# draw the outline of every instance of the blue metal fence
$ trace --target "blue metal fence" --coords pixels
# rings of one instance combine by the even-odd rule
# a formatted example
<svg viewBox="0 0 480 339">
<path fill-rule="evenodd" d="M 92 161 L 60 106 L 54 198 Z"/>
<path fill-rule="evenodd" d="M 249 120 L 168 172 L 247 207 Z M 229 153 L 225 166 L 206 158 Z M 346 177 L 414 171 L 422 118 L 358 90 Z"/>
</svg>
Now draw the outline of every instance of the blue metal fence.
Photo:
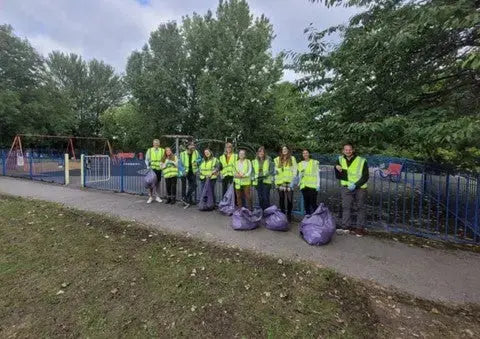
<svg viewBox="0 0 480 339">
<path fill-rule="evenodd" d="M 439 167 L 403 159 L 378 156 L 367 156 L 370 174 L 367 203 L 368 227 L 393 232 L 400 232 L 449 241 L 472 243 L 480 243 L 479 211 L 480 207 L 480 181 L 478 176 L 469 174 L 451 174 Z M 146 166 L 143 160 L 134 159 L 114 160 L 106 156 L 103 163 L 86 163 L 85 185 L 92 188 L 139 194 L 147 194 L 143 184 L 143 176 L 146 171 Z M 320 190 L 317 201 L 324 202 L 339 218 L 341 215 L 341 204 L 340 187 L 333 170 L 337 157 L 328 155 L 313 155 L 321 162 L 320 175 Z M 387 176 L 382 168 L 387 166 L 391 161 L 402 165 L 401 174 L 394 176 Z M 294 197 L 294 214 L 303 215 L 303 204 L 300 192 L 296 191 Z M 217 203 L 221 198 L 221 181 L 218 179 L 215 190 Z M 163 179 L 159 190 L 161 196 L 166 195 Z M 278 194 L 272 189 L 272 201 L 276 203 Z M 181 183 L 178 179 L 177 197 L 181 196 Z M 199 196 L 200 185 L 197 185 L 197 196 Z M 109 166 L 108 173 L 103 170 Z"/>
<path fill-rule="evenodd" d="M 1 174 L 5 176 L 9 176 L 41 181 L 52 182 L 61 184 L 65 184 L 65 170 L 64 168 L 65 162 L 63 154 L 48 154 L 40 153 L 26 149 L 25 153 L 1 151 Z"/>
</svg>

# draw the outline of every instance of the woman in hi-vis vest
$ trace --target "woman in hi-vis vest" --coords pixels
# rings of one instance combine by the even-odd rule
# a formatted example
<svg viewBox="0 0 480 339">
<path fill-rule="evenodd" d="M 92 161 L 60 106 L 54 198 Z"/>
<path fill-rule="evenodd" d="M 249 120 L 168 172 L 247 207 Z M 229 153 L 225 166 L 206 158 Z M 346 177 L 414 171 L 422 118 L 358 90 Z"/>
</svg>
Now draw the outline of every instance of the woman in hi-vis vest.
<svg viewBox="0 0 480 339">
<path fill-rule="evenodd" d="M 310 153 L 308 149 L 304 149 L 302 153 L 303 161 L 300 162 L 298 166 L 298 170 L 300 178 L 299 186 L 302 193 L 304 204 L 305 211 L 306 215 L 312 214 L 317 208 L 317 195 L 320 188 L 320 180 L 319 163 L 317 160 L 310 158 Z"/>
<path fill-rule="evenodd" d="M 287 146 L 283 146 L 279 155 L 279 156 L 274 159 L 275 169 L 275 184 L 278 190 L 279 196 L 279 202 L 281 211 L 286 214 L 289 221 L 292 221 L 293 200 L 294 182 L 297 176 L 297 163 L 295 158 L 291 154 L 291 152 Z M 285 200 L 287 200 L 287 206 L 285 206 Z"/>
<path fill-rule="evenodd" d="M 274 168 L 273 161 L 266 155 L 264 146 L 261 146 L 257 151 L 256 158 L 252 161 L 253 175 L 252 185 L 256 188 L 260 207 L 264 210 L 270 206 L 270 192 L 272 184 L 272 179 L 274 172 Z"/>
<path fill-rule="evenodd" d="M 235 162 L 234 169 L 234 181 L 236 197 L 237 207 L 239 208 L 243 207 L 247 207 L 248 209 L 253 210 L 252 198 L 251 193 L 251 184 L 252 164 L 250 160 L 246 158 L 246 152 L 244 149 L 240 149 L 238 156 L 238 160 Z M 243 200 L 245 200 L 247 206 L 243 206 Z"/>
<path fill-rule="evenodd" d="M 164 155 L 164 149 L 160 147 L 160 143 L 159 139 L 153 139 L 153 147 L 149 148 L 146 153 L 145 161 L 147 168 L 152 169 L 155 173 L 157 177 L 157 183 L 154 189 L 149 188 L 149 197 L 146 204 L 151 204 L 154 200 L 161 203 L 162 199 L 158 195 L 158 189 L 160 185 L 161 177 L 161 161 Z"/>
<path fill-rule="evenodd" d="M 210 184 L 212 189 L 214 201 L 216 201 L 215 192 L 215 185 L 219 170 L 219 163 L 216 157 L 213 156 L 213 154 L 209 148 L 205 148 L 203 153 L 204 155 L 203 160 L 199 168 L 199 176 L 201 183 L 201 191 L 203 191 L 204 186 L 208 177 L 210 180 Z"/>
<path fill-rule="evenodd" d="M 162 163 L 163 175 L 165 179 L 166 184 L 167 198 L 167 204 L 176 204 L 176 198 L 177 178 L 179 173 L 178 168 L 178 160 L 176 156 L 172 151 L 170 147 L 165 148 L 165 153 L 162 159 Z"/>
</svg>

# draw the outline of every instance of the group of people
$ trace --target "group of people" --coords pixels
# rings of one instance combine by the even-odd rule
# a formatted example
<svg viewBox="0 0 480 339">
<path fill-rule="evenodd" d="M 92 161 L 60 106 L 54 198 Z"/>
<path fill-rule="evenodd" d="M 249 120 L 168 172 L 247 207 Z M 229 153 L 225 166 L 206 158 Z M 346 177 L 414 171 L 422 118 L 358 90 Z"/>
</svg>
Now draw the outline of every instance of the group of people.
<svg viewBox="0 0 480 339">
<path fill-rule="evenodd" d="M 197 183 L 197 174 L 200 180 L 202 190 L 207 182 L 211 185 L 213 193 L 217 178 L 221 177 L 222 187 L 222 197 L 226 192 L 229 186 L 233 183 L 235 191 L 235 199 L 237 207 L 253 208 L 252 186 L 257 193 L 259 205 L 263 210 L 270 206 L 270 194 L 273 186 L 278 191 L 279 199 L 279 209 L 292 221 L 293 199 L 294 190 L 297 185 L 302 193 L 306 215 L 313 213 L 317 207 L 317 193 L 320 189 L 320 170 L 318 161 L 311 158 L 309 150 L 302 150 L 302 160 L 298 163 L 288 147 L 283 146 L 278 156 L 272 160 L 267 154 L 263 146 L 258 149 L 253 160 L 247 159 L 245 149 L 240 149 L 238 154 L 234 153 L 232 143 L 226 143 L 224 152 L 219 158 L 215 157 L 209 148 L 205 148 L 201 156 L 194 142 L 189 143 L 186 150 L 180 153 L 179 160 L 169 147 L 161 148 L 159 140 L 155 139 L 152 147 L 147 150 L 145 160 L 146 165 L 154 171 L 158 179 L 157 187 L 149 189 L 148 205 L 154 201 L 163 202 L 157 193 L 161 176 L 165 178 L 167 197 L 166 204 L 176 204 L 177 177 L 182 181 L 182 202 L 186 208 L 195 203 L 194 199 Z M 340 181 L 342 200 L 342 228 L 347 229 L 359 235 L 364 235 L 365 217 L 365 211 L 364 207 L 367 191 L 367 182 L 369 178 L 368 166 L 365 159 L 356 155 L 353 146 L 349 144 L 345 144 L 334 168 L 336 178 Z M 358 209 L 357 223 L 356 227 L 352 227 L 351 212 L 355 201 Z"/>
</svg>

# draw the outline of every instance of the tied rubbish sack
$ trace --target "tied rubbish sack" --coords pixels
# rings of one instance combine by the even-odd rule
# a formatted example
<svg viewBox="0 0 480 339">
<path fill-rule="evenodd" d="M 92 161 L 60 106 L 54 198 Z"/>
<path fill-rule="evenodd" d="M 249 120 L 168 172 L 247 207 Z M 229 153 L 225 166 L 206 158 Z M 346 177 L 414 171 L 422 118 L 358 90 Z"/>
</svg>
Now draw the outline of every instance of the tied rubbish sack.
<svg viewBox="0 0 480 339">
<path fill-rule="evenodd" d="M 266 228 L 270 230 L 279 231 L 288 231 L 289 227 L 288 219 L 285 214 L 281 212 L 281 210 L 277 206 L 273 205 L 264 210 L 263 215 L 263 223 Z"/>
<path fill-rule="evenodd" d="M 314 213 L 310 215 L 305 216 L 301 223 L 300 228 L 300 233 L 303 238 L 308 244 L 313 245 L 324 245 L 330 242 L 336 230 L 336 226 L 334 218 L 328 208 L 322 203 L 321 203 Z"/>
<path fill-rule="evenodd" d="M 220 202 L 218 207 L 220 212 L 225 215 L 230 216 L 235 212 L 235 195 L 234 188 L 233 184 L 230 184 L 228 189 Z"/>
<path fill-rule="evenodd" d="M 155 173 L 152 169 L 149 169 L 146 174 L 144 178 L 144 185 L 146 189 L 154 189 L 158 181 L 158 179 Z"/>
<path fill-rule="evenodd" d="M 209 178 L 207 178 L 204 185 L 203 189 L 201 193 L 199 204 L 198 206 L 200 211 L 209 211 L 213 210 L 215 206 L 212 187 L 211 182 Z"/>
<path fill-rule="evenodd" d="M 232 216 L 232 228 L 235 230 L 252 230 L 258 227 L 260 222 L 262 218 L 263 213 L 261 209 L 255 209 L 253 212 L 246 208 L 242 207 L 242 208 L 235 211 Z"/>
</svg>

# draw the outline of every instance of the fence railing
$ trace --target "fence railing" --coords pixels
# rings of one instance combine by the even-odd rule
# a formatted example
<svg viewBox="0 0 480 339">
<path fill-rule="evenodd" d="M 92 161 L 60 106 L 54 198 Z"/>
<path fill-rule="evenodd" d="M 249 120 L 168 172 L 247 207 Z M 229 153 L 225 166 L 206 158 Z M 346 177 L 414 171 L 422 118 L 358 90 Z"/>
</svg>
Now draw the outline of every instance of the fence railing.
<svg viewBox="0 0 480 339">
<path fill-rule="evenodd" d="M 393 161 L 403 161 L 401 173 L 395 176 L 389 176 L 377 165 L 389 162 L 377 157 L 371 161 L 369 185 L 368 186 L 367 213 L 368 227 L 393 232 L 400 232 L 449 241 L 472 243 L 480 243 L 480 181 L 478 176 L 443 173 L 439 170 L 420 163 L 401 159 L 393 159 Z M 93 188 L 138 194 L 147 194 L 143 180 L 147 168 L 143 160 L 133 159 L 117 160 L 102 156 L 97 158 L 88 156 L 85 161 L 84 186 Z M 328 165 L 320 165 L 320 190 L 317 201 L 324 202 L 339 218 L 341 215 L 341 200 L 340 187 L 333 170 L 333 156 Z M 304 212 L 301 193 L 296 189 L 294 196 L 294 214 L 303 216 Z M 218 180 L 215 188 L 216 202 L 222 198 L 222 182 Z M 161 196 L 166 196 L 165 183 L 162 179 L 159 192 Z M 181 198 L 181 180 L 177 182 L 177 198 Z M 271 193 L 272 202 L 277 203 L 278 195 L 274 189 Z M 200 195 L 200 184 L 197 184 L 197 196 Z M 254 193 L 255 204 L 257 199 Z"/>
<path fill-rule="evenodd" d="M 57 155 L 44 154 L 35 152 L 27 151 L 23 153 L 13 151 L 13 152 L 2 151 L 0 154 L 1 170 L 1 174 L 5 176 L 9 176 L 41 181 L 52 182 L 62 184 L 66 184 L 65 157 L 63 154 Z"/>
</svg>

